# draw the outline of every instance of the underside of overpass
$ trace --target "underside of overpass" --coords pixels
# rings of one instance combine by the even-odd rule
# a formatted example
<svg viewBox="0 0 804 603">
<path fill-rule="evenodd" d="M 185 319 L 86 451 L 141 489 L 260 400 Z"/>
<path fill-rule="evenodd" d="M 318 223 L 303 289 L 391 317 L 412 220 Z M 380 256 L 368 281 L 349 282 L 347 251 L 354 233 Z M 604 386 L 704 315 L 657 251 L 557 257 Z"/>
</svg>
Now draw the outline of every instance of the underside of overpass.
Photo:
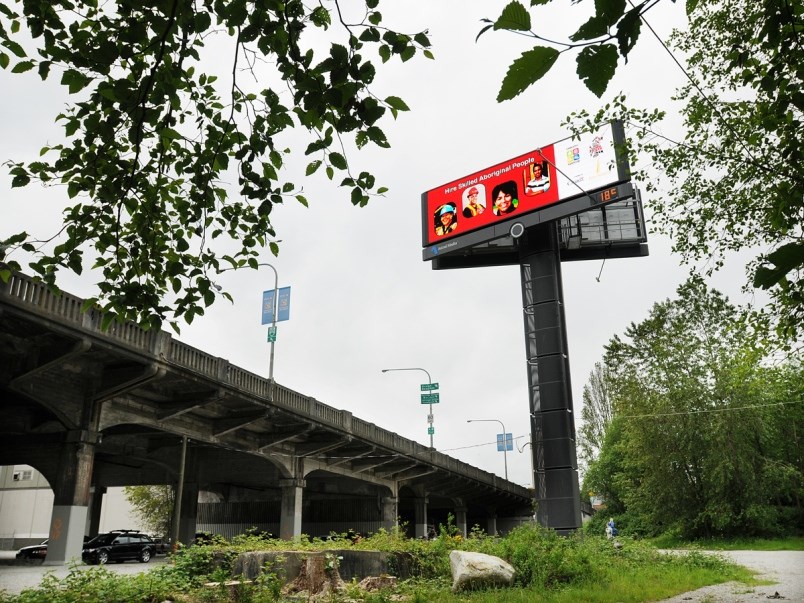
<svg viewBox="0 0 804 603">
<path fill-rule="evenodd" d="M 461 530 L 476 523 L 494 530 L 494 519 L 530 514 L 530 491 L 291 390 L 175 340 L 166 332 L 143 331 L 135 325 L 114 323 L 106 330 L 100 329 L 102 315 L 94 310 L 82 311 L 83 301 L 67 294 L 56 295 L 26 277 L 15 275 L 7 285 L 0 284 L 0 406 L 4 419 L 0 424 L 0 464 L 32 464 L 48 479 L 55 493 L 48 564 L 62 562 L 79 552 L 86 525 L 97 525 L 89 513 L 93 495 L 111 486 L 170 484 L 183 491 L 179 539 L 189 542 L 199 525 L 215 525 L 225 534 L 254 526 L 287 538 L 353 529 L 364 532 L 393 527 L 400 516 L 412 535 L 423 536 L 451 513 Z"/>
</svg>

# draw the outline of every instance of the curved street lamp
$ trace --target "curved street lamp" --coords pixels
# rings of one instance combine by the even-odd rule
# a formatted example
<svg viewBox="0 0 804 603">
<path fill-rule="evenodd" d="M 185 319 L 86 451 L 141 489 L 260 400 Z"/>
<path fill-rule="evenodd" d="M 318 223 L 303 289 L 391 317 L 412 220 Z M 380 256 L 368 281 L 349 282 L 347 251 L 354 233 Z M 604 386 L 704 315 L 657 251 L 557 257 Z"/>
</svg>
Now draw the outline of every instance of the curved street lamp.
<svg viewBox="0 0 804 603">
<path fill-rule="evenodd" d="M 502 427 L 503 435 L 503 447 L 504 456 L 505 478 L 508 482 L 507 452 L 507 433 L 504 425 L 501 420 L 493 419 L 475 419 L 473 420 L 467 420 L 467 423 L 476 422 L 495 422 L 499 423 Z"/>
<path fill-rule="evenodd" d="M 432 380 L 430 375 L 428 371 L 422 368 L 391 368 L 387 369 L 382 369 L 383 373 L 395 371 L 422 371 L 427 375 L 429 384 L 432 384 Z M 429 405 L 429 412 L 428 421 L 431 428 L 433 427 L 432 421 L 433 417 L 432 402 Z M 433 432 L 435 428 L 429 430 L 430 448 L 434 448 L 433 439 Z"/>
</svg>

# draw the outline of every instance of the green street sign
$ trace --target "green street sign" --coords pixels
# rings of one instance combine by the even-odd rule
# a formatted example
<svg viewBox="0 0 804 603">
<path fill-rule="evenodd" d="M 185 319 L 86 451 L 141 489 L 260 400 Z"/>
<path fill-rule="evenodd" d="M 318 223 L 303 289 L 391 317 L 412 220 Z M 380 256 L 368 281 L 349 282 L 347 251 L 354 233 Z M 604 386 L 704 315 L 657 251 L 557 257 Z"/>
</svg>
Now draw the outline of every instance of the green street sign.
<svg viewBox="0 0 804 603">
<path fill-rule="evenodd" d="M 430 404 L 439 403 L 439 395 L 437 392 L 432 394 L 421 394 L 421 404 Z"/>
<path fill-rule="evenodd" d="M 277 339 L 277 328 L 276 326 L 272 326 L 268 328 L 267 339 L 268 342 L 275 342 Z"/>
<path fill-rule="evenodd" d="M 426 384 L 422 384 L 420 385 L 421 391 L 431 391 L 438 390 L 439 388 L 439 384 L 437 383 L 428 383 Z"/>
<path fill-rule="evenodd" d="M 430 435 L 434 435 L 434 428 L 435 427 L 431 426 L 429 427 L 428 428 L 428 434 Z"/>
</svg>

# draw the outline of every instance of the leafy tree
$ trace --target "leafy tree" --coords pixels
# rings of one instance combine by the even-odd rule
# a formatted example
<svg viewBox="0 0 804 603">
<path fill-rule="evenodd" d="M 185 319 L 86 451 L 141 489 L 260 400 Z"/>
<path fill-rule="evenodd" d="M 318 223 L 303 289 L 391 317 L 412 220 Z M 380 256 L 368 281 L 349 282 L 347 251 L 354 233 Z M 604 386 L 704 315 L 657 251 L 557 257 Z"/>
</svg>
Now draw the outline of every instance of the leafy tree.
<svg viewBox="0 0 804 603">
<path fill-rule="evenodd" d="M 630 108 L 622 94 L 592 117 L 585 112 L 572 115 L 568 124 L 575 132 L 596 127 L 613 119 L 621 119 L 631 126 L 632 165 L 648 166 L 633 175 L 651 191 L 651 210 L 658 229 L 671 237 L 675 249 L 685 261 L 699 263 L 707 274 L 722 267 L 728 253 L 744 249 L 763 250 L 749 268 L 749 284 L 771 293 L 770 313 L 778 319 L 778 330 L 788 343 L 797 341 L 804 318 L 804 154 L 804 94 L 802 88 L 804 53 L 799 34 L 804 28 L 804 5 L 800 2 L 769 0 L 758 2 L 700 0 L 687 2 L 689 28 L 674 32 L 670 42 L 677 54 L 684 57 L 688 82 L 677 93 L 686 132 L 682 141 L 671 140 L 660 134 L 665 112 Z M 622 56 L 627 56 L 622 42 L 625 30 L 631 31 L 626 39 L 635 40 L 639 30 L 639 19 L 626 22 L 626 17 L 655 3 L 637 5 L 625 14 L 619 9 L 625 2 L 596 1 L 597 15 L 584 27 L 605 21 L 601 13 L 621 17 L 616 30 Z M 579 69 L 605 75 L 614 70 L 595 67 L 583 51 L 578 55 Z M 588 41 L 594 49 L 607 43 Z M 605 52 L 597 49 L 595 58 Z M 612 49 L 607 54 L 616 59 Z"/>
<path fill-rule="evenodd" d="M 787 0 L 686 0 L 688 27 L 671 35 L 674 58 L 690 81 L 677 92 L 686 131 L 682 140 L 671 140 L 661 134 L 664 111 L 629 108 L 623 95 L 592 117 L 584 112 L 571 116 L 569 125 L 576 133 L 618 118 L 632 126 L 632 165 L 649 165 L 633 174 L 652 192 L 650 207 L 658 229 L 671 237 L 675 248 L 687 262 L 701 263 L 708 274 L 722 266 L 727 253 L 744 249 L 757 250 L 758 255 L 749 268 L 748 286 L 769 290 L 772 302 L 768 311 L 778 319 L 777 328 L 787 344 L 797 341 L 804 316 L 804 96 L 802 92 L 804 53 L 800 32 L 804 31 L 804 3 Z M 577 53 L 577 74 L 598 97 L 604 93 L 621 57 L 626 62 L 645 24 L 644 17 L 659 0 L 626 4 L 625 0 L 594 0 L 595 14 L 565 42 L 552 40 L 542 32 L 531 30 L 539 21 L 536 14 L 551 5 L 551 0 L 530 0 L 530 11 L 519 2 L 510 2 L 496 20 L 486 19 L 485 29 L 504 30 L 534 38 L 537 44 L 512 63 L 505 77 L 497 100 L 512 99 L 544 76 L 564 53 Z"/>
<path fill-rule="evenodd" d="M 0 267 L 0 279 L 21 268 L 12 255 L 18 248 L 36 255 L 31 267 L 45 282 L 54 285 L 59 268 L 81 273 L 92 251 L 92 267 L 102 272 L 97 303 L 108 311 L 107 320 L 137 319 L 145 327 L 159 327 L 165 319 L 190 321 L 217 298 L 211 279 L 221 269 L 255 267 L 262 247 L 279 252 L 270 218 L 272 208 L 290 198 L 307 205 L 303 190 L 285 177 L 290 131 L 307 132 L 299 149 L 310 158 L 305 175 L 321 170 L 348 190 L 353 204 L 361 206 L 386 191 L 369 172 L 355 170 L 345 157 L 347 145 L 390 147 L 380 126 L 383 119 L 409 109 L 400 97 L 377 98 L 369 88 L 376 75 L 373 53 L 384 63 L 395 57 L 406 62 L 419 52 L 431 58 L 427 33 L 403 34 L 384 27 L 377 0 L 368 0 L 352 21 L 339 2 L 306 4 L 300 0 L 159 0 L 155 2 L 78 0 L 0 0 L 0 67 L 18 75 L 34 71 L 43 79 L 56 76 L 74 99 L 57 118 L 64 128 L 64 142 L 44 147 L 39 161 L 8 163 L 14 188 L 37 181 L 48 186 L 63 186 L 74 204 L 65 210 L 63 228 L 49 240 L 39 240 L 24 231 L 0 239 L 0 251 L 7 259 Z M 220 73 L 207 72 L 211 57 L 229 56 L 229 65 Z M 230 179 L 238 183 L 235 194 L 223 183 Z"/>
<path fill-rule="evenodd" d="M 747 534 L 772 534 L 801 525 L 802 464 L 798 438 L 804 423 L 801 394 L 804 378 L 800 361 L 771 364 L 764 343 L 754 330 L 745 312 L 731 305 L 720 293 L 709 289 L 698 276 L 679 287 L 677 299 L 656 304 L 646 320 L 630 326 L 623 336 L 615 336 L 607 347 L 605 362 L 609 372 L 609 390 L 615 412 L 599 455 L 588 470 L 586 486 L 602 492 L 616 509 L 623 509 L 634 526 L 646 531 L 678 530 L 686 537 Z"/>
<path fill-rule="evenodd" d="M 536 40 L 536 45 L 526 51 L 510 65 L 497 97 L 498 101 L 510 100 L 525 91 L 548 73 L 563 53 L 576 53 L 577 75 L 593 93 L 600 97 L 605 91 L 616 70 L 620 57 L 626 62 L 640 35 L 642 26 L 642 17 L 662 0 L 645 0 L 627 5 L 625 0 L 594 0 L 595 14 L 582 24 L 566 41 L 558 40 L 548 32 L 533 30 L 540 22 L 537 16 L 542 9 L 552 4 L 553 0 L 530 0 L 531 12 L 519 0 L 515 0 L 507 4 L 497 19 L 482 19 L 486 24 L 478 34 L 477 38 L 490 29 L 516 33 Z M 688 14 L 695 10 L 699 0 L 687 0 L 686 6 Z M 574 0 L 573 5 L 581 1 Z"/>
<path fill-rule="evenodd" d="M 613 411 L 611 399 L 609 392 L 609 376 L 606 368 L 602 363 L 596 362 L 583 389 L 581 417 L 582 425 L 579 431 L 578 445 L 580 450 L 580 458 L 586 466 L 599 455 L 607 429 L 613 417 Z"/>
<path fill-rule="evenodd" d="M 171 486 L 163 485 L 152 485 L 148 486 L 130 486 L 123 489 L 127 501 L 131 504 L 136 515 L 143 526 L 144 530 L 152 534 L 165 537 L 170 534 L 174 504 L 174 491 Z"/>
</svg>

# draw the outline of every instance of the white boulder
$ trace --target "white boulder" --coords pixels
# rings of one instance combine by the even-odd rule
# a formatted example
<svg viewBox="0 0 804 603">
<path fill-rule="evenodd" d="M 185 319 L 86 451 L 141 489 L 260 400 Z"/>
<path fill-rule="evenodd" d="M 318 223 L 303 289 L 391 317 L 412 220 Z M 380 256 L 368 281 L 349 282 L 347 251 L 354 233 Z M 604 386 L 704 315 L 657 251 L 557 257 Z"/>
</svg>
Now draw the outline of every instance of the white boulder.
<svg viewBox="0 0 804 603">
<path fill-rule="evenodd" d="M 452 588 L 453 592 L 486 588 L 511 586 L 514 582 L 515 570 L 509 563 L 497 557 L 481 553 L 453 550 L 450 554 L 450 562 L 453 581 Z"/>
</svg>

